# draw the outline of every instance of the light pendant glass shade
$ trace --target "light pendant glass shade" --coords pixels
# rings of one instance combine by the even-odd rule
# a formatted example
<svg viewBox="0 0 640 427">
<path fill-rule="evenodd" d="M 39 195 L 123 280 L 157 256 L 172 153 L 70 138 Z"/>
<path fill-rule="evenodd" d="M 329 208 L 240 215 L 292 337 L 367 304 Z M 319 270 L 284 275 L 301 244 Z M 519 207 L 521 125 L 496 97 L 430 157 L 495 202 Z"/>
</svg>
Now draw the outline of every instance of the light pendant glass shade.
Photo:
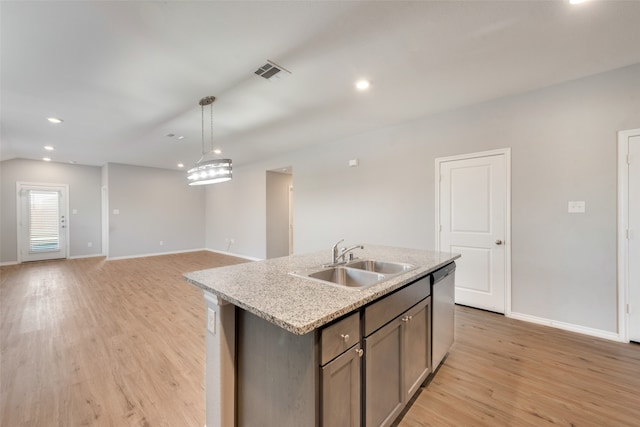
<svg viewBox="0 0 640 427">
<path fill-rule="evenodd" d="M 232 178 L 232 159 L 214 159 L 206 160 L 204 155 L 203 158 L 192 168 L 187 172 L 189 185 L 201 185 L 219 183 L 227 181 Z"/>
<path fill-rule="evenodd" d="M 212 105 L 216 98 L 213 96 L 208 96 L 201 99 L 199 103 L 201 107 L 202 117 L 202 156 L 195 166 L 187 171 L 188 185 L 202 185 L 219 183 L 227 181 L 232 179 L 232 163 L 231 159 L 224 159 L 216 158 L 217 154 L 213 146 L 213 118 Z M 211 111 L 210 134 L 210 148 L 208 152 L 205 152 L 205 132 L 204 107 L 209 106 Z"/>
</svg>

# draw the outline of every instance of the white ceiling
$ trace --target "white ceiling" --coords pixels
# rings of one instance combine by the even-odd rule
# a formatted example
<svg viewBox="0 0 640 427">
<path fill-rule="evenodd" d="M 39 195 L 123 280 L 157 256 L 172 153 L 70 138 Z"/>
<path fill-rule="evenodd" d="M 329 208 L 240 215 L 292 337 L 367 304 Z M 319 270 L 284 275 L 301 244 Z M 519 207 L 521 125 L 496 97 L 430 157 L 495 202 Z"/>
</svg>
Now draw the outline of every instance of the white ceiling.
<svg viewBox="0 0 640 427">
<path fill-rule="evenodd" d="M 519 93 L 640 62 L 640 1 L 592 1 L 572 7 L 567 0 L 543 1 L 160 1 L 145 2 L 123 1 L 1 1 L 1 26 L 1 159 L 50 157 L 55 161 L 97 165 L 113 162 L 176 169 L 178 161 L 190 166 L 201 156 L 201 117 L 199 99 L 214 94 L 214 141 L 237 166 L 311 144 L 317 144 L 466 105 Z M 269 59 L 292 71 L 289 77 L 273 83 L 252 74 Z M 352 84 L 362 77 L 373 82 L 368 92 L 357 92 Z M 54 126 L 45 120 L 52 116 L 63 118 L 65 123 Z M 56 146 L 54 153 L 44 153 L 44 144 Z M 183 141 L 165 136 L 170 133 L 186 136 Z"/>
</svg>

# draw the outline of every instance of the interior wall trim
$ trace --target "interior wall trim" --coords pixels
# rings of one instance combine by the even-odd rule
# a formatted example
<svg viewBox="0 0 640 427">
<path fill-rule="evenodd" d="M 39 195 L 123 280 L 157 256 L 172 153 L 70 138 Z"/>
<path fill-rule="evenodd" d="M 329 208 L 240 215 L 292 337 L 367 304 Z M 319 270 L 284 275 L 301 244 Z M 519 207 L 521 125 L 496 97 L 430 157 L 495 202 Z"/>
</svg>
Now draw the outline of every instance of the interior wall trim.
<svg viewBox="0 0 640 427">
<path fill-rule="evenodd" d="M 129 259 L 140 258 L 156 256 L 176 254 L 203 251 L 209 250 L 205 248 L 195 248 L 197 249 L 192 249 L 173 251 L 150 253 L 138 254 L 125 256 L 111 257 L 106 258 L 107 261 Z"/>
<path fill-rule="evenodd" d="M 583 326 L 570 323 L 553 320 L 521 313 L 511 312 L 507 317 L 528 322 L 556 328 L 568 331 L 619 342 L 623 341 L 617 333 Z"/>
<path fill-rule="evenodd" d="M 252 261 L 260 261 L 265 260 L 262 258 L 254 257 L 235 253 L 224 251 L 217 250 L 209 248 L 205 248 L 204 250 L 205 250 L 216 253 L 229 256 L 246 259 Z"/>
</svg>

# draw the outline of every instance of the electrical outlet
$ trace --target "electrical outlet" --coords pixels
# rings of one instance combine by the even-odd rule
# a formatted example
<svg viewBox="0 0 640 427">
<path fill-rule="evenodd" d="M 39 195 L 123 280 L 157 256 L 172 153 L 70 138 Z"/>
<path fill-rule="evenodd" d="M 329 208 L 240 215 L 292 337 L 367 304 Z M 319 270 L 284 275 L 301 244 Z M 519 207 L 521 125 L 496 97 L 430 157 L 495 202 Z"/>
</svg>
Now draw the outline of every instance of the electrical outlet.
<svg viewBox="0 0 640 427">
<path fill-rule="evenodd" d="M 159 241 L 159 245 L 162 246 L 164 245 L 164 241 L 160 240 L 162 241 Z"/>
<path fill-rule="evenodd" d="M 585 213 L 586 211 L 586 205 L 585 201 L 569 201 L 568 204 L 568 213 Z"/>
<path fill-rule="evenodd" d="M 207 321 L 207 330 L 211 333 L 215 335 L 216 333 L 216 312 L 210 308 L 207 309 L 208 312 Z"/>
<path fill-rule="evenodd" d="M 87 244 L 88 248 L 90 248 L 94 245 L 93 244 L 92 242 L 88 242 Z"/>
<path fill-rule="evenodd" d="M 229 241 L 229 242 L 233 244 L 234 242 L 235 244 L 235 239 L 234 238 L 230 238 Z"/>
</svg>

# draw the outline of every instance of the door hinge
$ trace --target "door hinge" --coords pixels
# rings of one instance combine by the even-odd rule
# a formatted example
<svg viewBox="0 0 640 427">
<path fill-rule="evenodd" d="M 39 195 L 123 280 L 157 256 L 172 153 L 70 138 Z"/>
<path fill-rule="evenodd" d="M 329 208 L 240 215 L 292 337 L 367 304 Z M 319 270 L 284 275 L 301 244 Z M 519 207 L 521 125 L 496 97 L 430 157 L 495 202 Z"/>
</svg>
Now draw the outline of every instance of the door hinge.
<svg viewBox="0 0 640 427">
<path fill-rule="evenodd" d="M 630 305 L 631 304 L 627 304 L 626 307 L 626 314 L 631 314 Z"/>
<path fill-rule="evenodd" d="M 440 223 L 439 228 L 440 233 L 442 230 L 442 226 Z"/>
<path fill-rule="evenodd" d="M 626 159 L 628 165 L 632 164 L 631 163 L 631 155 L 629 154 L 627 154 Z"/>
<path fill-rule="evenodd" d="M 630 230 L 628 229 L 626 229 L 626 239 L 629 240 L 630 238 Z"/>
</svg>

